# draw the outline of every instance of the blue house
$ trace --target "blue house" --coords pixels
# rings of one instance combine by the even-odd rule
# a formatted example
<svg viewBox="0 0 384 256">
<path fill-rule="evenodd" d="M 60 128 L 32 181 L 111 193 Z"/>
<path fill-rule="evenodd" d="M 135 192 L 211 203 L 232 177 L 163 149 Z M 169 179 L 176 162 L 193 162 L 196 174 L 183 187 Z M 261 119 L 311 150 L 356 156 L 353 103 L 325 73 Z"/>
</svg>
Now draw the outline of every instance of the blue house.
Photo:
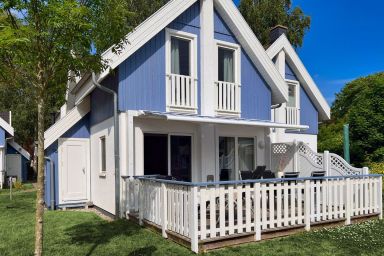
<svg viewBox="0 0 384 256">
<path fill-rule="evenodd" d="M 241 172 L 259 169 L 269 170 L 272 177 L 295 171 L 301 177 L 310 176 L 313 171 L 325 171 L 327 175 L 346 175 L 352 173 L 363 173 L 362 169 L 353 168 L 342 160 L 321 162 L 317 160 L 333 156 L 317 152 L 318 123 L 330 119 L 330 109 L 326 101 L 288 40 L 283 27 L 277 27 L 272 30 L 271 46 L 267 49 L 262 46 L 231 0 L 172 0 L 127 35 L 128 43 L 119 55 L 110 49 L 103 54 L 110 68 L 95 76 L 85 74 L 68 83 L 66 103 L 62 108 L 59 120 L 45 132 L 45 152 L 48 159 L 46 169 L 46 205 L 61 208 L 76 206 L 92 205 L 112 215 L 122 215 L 124 206 L 128 204 L 126 180 L 130 177 L 146 175 L 158 175 L 187 183 L 233 181 L 243 179 Z"/>
<path fill-rule="evenodd" d="M 11 112 L 2 112 L 0 115 L 0 188 L 4 187 L 6 177 L 16 177 L 18 181 L 24 182 L 27 180 L 28 170 L 28 163 L 30 159 L 29 153 L 25 150 L 18 144 L 13 139 L 14 134 L 14 130 L 11 124 Z"/>
</svg>

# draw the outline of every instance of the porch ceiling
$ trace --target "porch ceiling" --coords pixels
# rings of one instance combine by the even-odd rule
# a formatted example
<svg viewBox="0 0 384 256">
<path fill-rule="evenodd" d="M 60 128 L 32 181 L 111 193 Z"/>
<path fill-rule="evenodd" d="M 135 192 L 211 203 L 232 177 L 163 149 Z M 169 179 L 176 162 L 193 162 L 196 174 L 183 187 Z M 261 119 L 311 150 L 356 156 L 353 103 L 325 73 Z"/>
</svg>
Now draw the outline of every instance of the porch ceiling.
<svg viewBox="0 0 384 256">
<path fill-rule="evenodd" d="M 304 130 L 310 127 L 306 125 L 293 125 L 281 123 L 272 122 L 267 120 L 246 119 L 235 117 L 227 116 L 229 117 L 223 117 L 215 116 L 217 117 L 208 116 L 204 116 L 193 114 L 184 113 L 164 112 L 148 111 L 140 110 L 137 115 L 139 117 L 160 119 L 174 121 L 180 121 L 200 123 L 224 124 L 235 125 L 242 125 L 262 127 L 277 128 L 296 129 Z"/>
</svg>

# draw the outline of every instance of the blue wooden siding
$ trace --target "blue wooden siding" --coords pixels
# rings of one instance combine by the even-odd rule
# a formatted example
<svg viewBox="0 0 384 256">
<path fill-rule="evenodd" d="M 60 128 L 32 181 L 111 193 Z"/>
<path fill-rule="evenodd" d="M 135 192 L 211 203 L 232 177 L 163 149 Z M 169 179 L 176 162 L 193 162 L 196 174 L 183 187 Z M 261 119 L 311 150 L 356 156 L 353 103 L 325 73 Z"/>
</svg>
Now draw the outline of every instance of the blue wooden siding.
<svg viewBox="0 0 384 256">
<path fill-rule="evenodd" d="M 54 163 L 54 173 L 53 171 L 54 177 L 54 182 L 55 190 L 54 194 L 55 200 L 55 207 L 56 205 L 57 207 L 59 198 L 58 197 L 59 192 L 58 194 L 59 189 L 58 180 L 58 143 L 57 141 L 51 145 L 45 150 L 45 154 L 46 156 L 51 158 Z M 49 161 L 45 161 L 45 202 L 47 207 L 51 207 L 51 192 L 50 194 L 51 189 L 52 189 L 50 185 L 51 175 L 51 164 Z"/>
<path fill-rule="evenodd" d="M 5 130 L 0 127 L 0 146 L 5 146 Z"/>
<path fill-rule="evenodd" d="M 166 80 L 165 45 L 165 30 L 163 30 L 155 36 L 120 65 L 119 70 L 119 110 L 123 111 L 130 110 L 141 110 L 166 111 L 166 89 L 165 84 Z M 198 44 L 198 61 L 200 58 L 199 36 L 200 34 L 200 17 L 199 2 L 197 2 L 167 26 L 169 28 L 195 34 L 198 36 L 197 40 Z M 198 81 L 200 81 L 200 65 L 198 65 Z M 200 95 L 199 89 L 197 94 Z M 198 96 L 199 102 L 201 97 Z"/>
<path fill-rule="evenodd" d="M 114 110 L 113 95 L 112 95 L 97 88 L 91 93 L 91 113 L 89 119 L 90 126 L 97 124 L 113 116 Z M 119 69 L 116 69 L 114 74 L 110 74 L 102 83 L 102 85 L 117 92 L 119 81 Z"/>
<path fill-rule="evenodd" d="M 271 90 L 258 71 L 244 50 L 242 48 L 241 53 L 241 117 L 249 119 L 271 120 L 271 113 L 270 109 L 271 103 Z M 221 16 L 215 10 L 214 17 L 214 30 L 215 32 L 214 36 L 216 40 L 239 44 L 236 38 L 225 23 Z"/>
<path fill-rule="evenodd" d="M 21 168 L 22 166 L 21 175 L 21 181 L 23 182 L 27 181 L 28 177 L 28 166 L 29 160 L 22 155 L 21 156 Z M 13 147 L 9 144 L 7 144 L 7 147 L 6 154 L 20 154 L 20 152 L 18 151 Z"/>
<path fill-rule="evenodd" d="M 305 91 L 301 85 L 300 88 L 300 124 L 303 125 L 308 125 L 309 129 L 298 133 L 305 134 L 318 134 L 318 112 L 316 108 L 306 92 Z M 286 79 L 295 80 L 295 81 L 299 81 L 296 75 L 291 68 L 288 63 L 285 63 L 285 75 Z"/>
<path fill-rule="evenodd" d="M 290 66 L 289 67 L 288 63 L 285 63 L 285 78 L 287 79 L 299 81 L 299 80 L 295 74 L 292 70 Z"/>
<path fill-rule="evenodd" d="M 90 121 L 89 123 L 90 117 L 90 113 L 89 113 L 81 119 L 64 134 L 60 137 L 65 138 L 89 138 L 90 136 Z"/>
</svg>

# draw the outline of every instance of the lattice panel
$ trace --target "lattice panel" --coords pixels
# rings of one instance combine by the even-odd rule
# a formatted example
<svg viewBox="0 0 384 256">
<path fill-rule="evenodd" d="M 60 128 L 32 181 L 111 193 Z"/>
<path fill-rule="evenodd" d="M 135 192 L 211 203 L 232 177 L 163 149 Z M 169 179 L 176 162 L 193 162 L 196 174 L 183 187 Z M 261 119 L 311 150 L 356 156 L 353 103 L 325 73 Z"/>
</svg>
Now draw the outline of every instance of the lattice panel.
<svg viewBox="0 0 384 256">
<path fill-rule="evenodd" d="M 285 143 L 275 143 L 277 144 L 272 144 L 272 170 L 276 172 L 277 171 L 293 171 L 293 158 L 295 150 L 295 146 L 291 144 Z"/>
<path fill-rule="evenodd" d="M 343 175 L 357 175 L 362 174 L 362 169 L 356 168 L 349 165 L 345 160 L 340 157 L 336 155 L 332 154 L 330 157 L 331 168 L 333 168 L 339 171 Z"/>
<path fill-rule="evenodd" d="M 287 144 L 280 143 L 278 144 L 273 144 L 272 147 L 272 153 L 275 154 L 284 154 L 288 152 L 288 149 L 289 145 Z"/>
<path fill-rule="evenodd" d="M 323 155 L 315 152 L 311 149 L 305 144 L 300 144 L 299 149 L 299 153 L 303 154 L 304 155 L 309 159 L 315 164 L 321 166 L 323 165 Z"/>
</svg>

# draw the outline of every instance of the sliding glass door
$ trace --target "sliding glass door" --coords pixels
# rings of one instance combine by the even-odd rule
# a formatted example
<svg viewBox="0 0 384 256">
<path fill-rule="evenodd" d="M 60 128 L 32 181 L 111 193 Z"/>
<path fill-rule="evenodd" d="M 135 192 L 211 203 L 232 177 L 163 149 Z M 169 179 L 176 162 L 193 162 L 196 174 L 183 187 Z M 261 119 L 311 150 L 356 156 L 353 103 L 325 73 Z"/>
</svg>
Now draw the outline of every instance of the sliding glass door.
<svg viewBox="0 0 384 256">
<path fill-rule="evenodd" d="M 171 151 L 170 155 L 171 175 L 178 180 L 187 181 L 191 181 L 191 168 L 192 164 L 191 143 L 191 136 L 180 136 L 170 135 L 170 151 Z"/>
<path fill-rule="evenodd" d="M 251 137 L 248 138 L 244 137 L 219 137 L 219 177 L 220 181 L 234 180 L 238 179 L 238 175 L 239 171 L 247 171 L 254 170 L 256 161 L 256 152 L 255 143 L 256 139 Z"/>
</svg>

